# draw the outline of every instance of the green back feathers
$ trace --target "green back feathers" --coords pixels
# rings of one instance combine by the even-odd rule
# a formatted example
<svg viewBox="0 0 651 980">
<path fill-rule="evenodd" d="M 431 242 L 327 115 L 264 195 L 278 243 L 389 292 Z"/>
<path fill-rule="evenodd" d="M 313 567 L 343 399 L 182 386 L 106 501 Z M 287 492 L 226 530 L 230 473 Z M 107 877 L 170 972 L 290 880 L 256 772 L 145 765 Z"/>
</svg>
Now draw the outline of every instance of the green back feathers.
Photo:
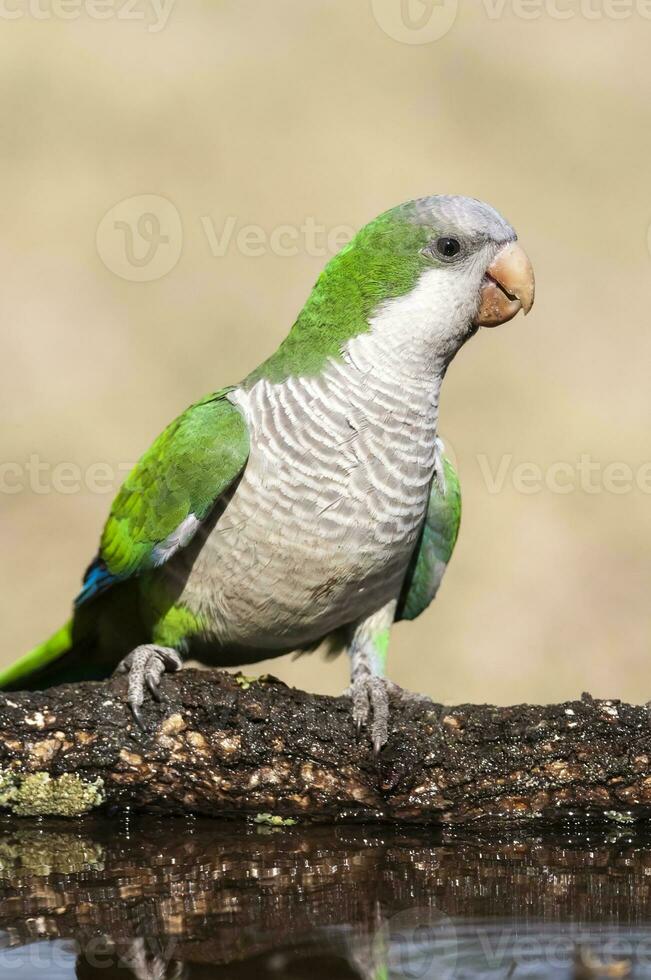
<svg viewBox="0 0 651 980">
<path fill-rule="evenodd" d="M 395 620 L 413 620 L 426 609 L 435 596 L 457 540 L 461 515 L 461 497 L 458 477 L 450 461 L 444 458 L 445 494 L 441 493 L 436 483 L 433 483 L 420 542 L 409 569 Z"/>
<path fill-rule="evenodd" d="M 380 216 L 360 230 L 353 240 L 329 262 L 320 276 L 290 333 L 273 355 L 246 378 L 244 385 L 249 388 L 262 377 L 277 383 L 292 375 L 313 375 L 319 372 L 328 358 L 339 355 L 346 342 L 369 329 L 369 319 L 385 300 L 401 296 L 413 289 L 428 264 L 420 251 L 430 237 L 429 229 L 413 220 L 413 206 L 402 205 Z"/>
<path fill-rule="evenodd" d="M 250 448 L 246 421 L 225 396 L 230 389 L 224 389 L 192 406 L 164 430 L 128 476 L 114 502 L 102 536 L 99 557 L 112 577 L 122 579 L 160 562 L 154 549 L 178 528 L 191 513 L 200 521 L 244 468 Z M 413 203 L 392 209 L 365 226 L 350 243 L 326 266 L 290 333 L 276 352 L 243 382 L 247 388 L 263 377 L 275 383 L 291 375 L 317 374 L 329 356 L 337 356 L 347 340 L 369 329 L 369 319 L 384 300 L 403 295 L 413 289 L 428 262 L 420 252 L 431 232 L 415 219 Z"/>
<path fill-rule="evenodd" d="M 113 576 L 123 578 L 152 566 L 154 547 L 167 539 L 191 513 L 203 520 L 219 497 L 240 474 L 248 458 L 249 446 L 248 428 L 242 414 L 225 397 L 230 389 L 225 389 L 207 397 L 189 408 L 163 431 L 127 477 L 113 504 L 101 538 L 100 557 Z"/>
</svg>

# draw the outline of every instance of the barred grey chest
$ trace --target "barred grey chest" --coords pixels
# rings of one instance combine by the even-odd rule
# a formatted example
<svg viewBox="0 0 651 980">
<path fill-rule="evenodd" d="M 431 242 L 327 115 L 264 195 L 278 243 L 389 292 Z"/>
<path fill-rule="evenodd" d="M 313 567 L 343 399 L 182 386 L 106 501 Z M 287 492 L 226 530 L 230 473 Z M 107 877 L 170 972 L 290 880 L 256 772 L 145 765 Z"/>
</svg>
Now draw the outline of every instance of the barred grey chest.
<svg viewBox="0 0 651 980">
<path fill-rule="evenodd" d="M 435 463 L 438 385 L 418 352 L 381 348 L 368 334 L 348 343 L 344 359 L 332 359 L 318 377 L 291 378 L 279 385 L 260 380 L 248 393 L 238 388 L 231 396 L 247 417 L 251 435 L 250 455 L 245 472 L 225 508 L 197 537 L 181 600 L 210 622 L 215 639 L 225 644 L 272 650 L 304 645 L 345 624 L 370 613 L 398 594 L 422 524 Z"/>
</svg>

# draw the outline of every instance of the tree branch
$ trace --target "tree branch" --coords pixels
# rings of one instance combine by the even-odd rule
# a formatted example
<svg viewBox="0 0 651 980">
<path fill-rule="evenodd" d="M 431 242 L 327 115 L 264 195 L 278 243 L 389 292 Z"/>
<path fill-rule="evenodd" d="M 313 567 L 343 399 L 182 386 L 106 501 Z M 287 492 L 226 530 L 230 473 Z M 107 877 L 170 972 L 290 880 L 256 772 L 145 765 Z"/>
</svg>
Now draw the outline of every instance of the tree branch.
<svg viewBox="0 0 651 980">
<path fill-rule="evenodd" d="M 131 808 L 170 813 L 257 816 L 258 821 L 358 819 L 402 823 L 460 823 L 482 819 L 509 821 L 569 815 L 628 822 L 651 814 L 651 725 L 646 708 L 585 697 L 580 701 L 544 707 L 443 706 L 393 702 L 389 742 L 376 758 L 364 734 L 358 737 L 351 718 L 349 699 L 305 694 L 269 677 L 252 682 L 223 672 L 186 670 L 163 680 L 164 702 L 144 706 L 147 732 L 136 727 L 125 704 L 125 678 L 66 685 L 43 692 L 25 692 L 0 695 L 0 805 L 16 815 L 74 815 L 103 807 L 115 810 Z"/>
</svg>

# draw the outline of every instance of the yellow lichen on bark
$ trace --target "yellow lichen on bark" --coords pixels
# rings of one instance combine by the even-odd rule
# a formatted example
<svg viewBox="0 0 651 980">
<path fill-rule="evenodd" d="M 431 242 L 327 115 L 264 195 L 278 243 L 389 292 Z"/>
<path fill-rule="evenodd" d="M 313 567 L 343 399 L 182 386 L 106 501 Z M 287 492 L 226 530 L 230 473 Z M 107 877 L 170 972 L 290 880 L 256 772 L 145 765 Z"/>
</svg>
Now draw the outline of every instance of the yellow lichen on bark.
<svg viewBox="0 0 651 980">
<path fill-rule="evenodd" d="M 55 777 L 45 772 L 21 773 L 6 768 L 0 770 L 0 806 L 19 816 L 76 816 L 86 813 L 102 804 L 105 798 L 103 780 L 99 778 L 92 780 L 84 780 L 79 775 L 70 773 Z"/>
</svg>

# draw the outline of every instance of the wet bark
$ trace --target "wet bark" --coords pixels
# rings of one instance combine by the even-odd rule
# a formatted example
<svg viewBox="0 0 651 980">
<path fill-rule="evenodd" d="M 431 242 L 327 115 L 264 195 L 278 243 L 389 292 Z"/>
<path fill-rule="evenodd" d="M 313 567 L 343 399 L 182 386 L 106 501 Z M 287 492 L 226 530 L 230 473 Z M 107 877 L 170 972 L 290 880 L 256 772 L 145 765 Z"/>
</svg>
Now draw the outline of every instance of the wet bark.
<svg viewBox="0 0 651 980">
<path fill-rule="evenodd" d="M 581 701 L 549 706 L 445 706 L 393 701 L 388 745 L 376 757 L 365 735 L 355 733 L 349 699 L 309 695 L 269 678 L 251 682 L 222 672 L 185 670 L 163 680 L 164 700 L 145 705 L 146 731 L 135 725 L 125 704 L 125 679 L 63 686 L 45 691 L 0 695 L 0 804 L 15 815 L 74 815 L 94 809 L 245 816 L 267 825 L 292 820 L 329 822 L 347 820 L 456 824 L 472 821 L 528 821 L 571 816 L 625 824 L 651 815 L 651 726 L 646 709 L 614 701 L 594 700 L 585 694 Z"/>
</svg>

